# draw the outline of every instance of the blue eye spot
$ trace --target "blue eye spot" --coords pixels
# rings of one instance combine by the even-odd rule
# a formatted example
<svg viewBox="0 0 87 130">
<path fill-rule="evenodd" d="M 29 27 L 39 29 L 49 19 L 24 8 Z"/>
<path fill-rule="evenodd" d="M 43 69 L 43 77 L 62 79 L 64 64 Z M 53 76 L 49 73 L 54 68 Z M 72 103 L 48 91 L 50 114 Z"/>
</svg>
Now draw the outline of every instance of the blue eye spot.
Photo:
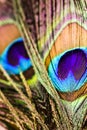
<svg viewBox="0 0 87 130">
<path fill-rule="evenodd" d="M 17 39 L 10 44 L 4 51 L 1 56 L 1 64 L 4 68 L 9 74 L 18 74 L 22 71 L 23 72 L 25 71 L 32 66 L 32 64 L 28 55 L 25 48 L 23 43 L 23 39 L 21 38 L 19 38 Z"/>
<path fill-rule="evenodd" d="M 57 56 L 53 59 L 52 60 L 48 68 L 48 74 L 52 81 L 54 85 L 59 91 L 66 92 L 70 92 L 78 90 L 86 81 L 87 75 L 87 49 L 85 48 L 75 48 L 77 49 L 70 50 L 58 56 Z"/>
<path fill-rule="evenodd" d="M 27 60 L 28 58 L 29 60 L 29 58 L 26 51 L 24 46 L 23 41 L 22 39 L 19 39 L 16 41 L 15 42 L 12 46 L 11 45 L 7 54 L 7 59 L 9 64 L 13 66 L 15 66 L 19 64 L 21 58 L 23 58 Z M 14 59 L 16 60 L 13 60 Z"/>
</svg>

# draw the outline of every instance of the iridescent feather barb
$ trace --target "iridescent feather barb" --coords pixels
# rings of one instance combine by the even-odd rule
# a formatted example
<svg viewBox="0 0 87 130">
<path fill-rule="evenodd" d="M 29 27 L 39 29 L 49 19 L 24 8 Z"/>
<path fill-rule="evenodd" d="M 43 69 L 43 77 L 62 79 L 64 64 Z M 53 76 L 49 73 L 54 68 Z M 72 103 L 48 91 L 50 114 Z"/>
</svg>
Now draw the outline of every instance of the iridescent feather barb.
<svg viewBox="0 0 87 130">
<path fill-rule="evenodd" d="M 87 47 L 87 17 L 86 8 L 87 2 L 82 0 L 78 1 L 78 0 L 39 0 L 15 0 L 14 2 L 13 0 L 14 16 L 12 12 L 8 12 L 10 13 L 2 18 L 2 14 L 0 14 L 1 19 L 0 32 L 5 29 L 6 32 L 6 26 L 10 28 L 10 24 L 17 29 L 16 35 L 12 35 L 11 40 L 6 43 L 4 47 L 2 47 L 0 51 L 1 57 L 1 64 L 10 76 L 14 75 L 18 76 L 22 71 L 25 74 L 28 69 L 29 72 L 27 76 L 29 82 L 35 74 L 36 78 L 30 82 L 36 81 L 32 84 L 34 85 L 37 81 L 38 83 L 37 78 L 47 91 L 52 97 L 56 101 L 58 113 L 61 118 L 60 124 L 63 120 L 63 124 L 65 124 L 64 129 L 71 130 L 72 126 L 70 121 L 67 116 L 67 112 L 69 117 L 72 121 L 73 126 L 74 124 L 74 129 L 80 129 L 82 125 L 83 120 L 85 116 L 87 108 L 82 107 L 87 105 Z M 2 24 L 6 19 L 10 19 L 6 23 Z M 72 112 L 72 117 L 70 112 L 70 111 Z M 78 126 L 78 122 L 80 125 Z M 11 33 L 8 34 L 11 35 Z M 81 115 L 81 120 L 80 118 Z"/>
</svg>

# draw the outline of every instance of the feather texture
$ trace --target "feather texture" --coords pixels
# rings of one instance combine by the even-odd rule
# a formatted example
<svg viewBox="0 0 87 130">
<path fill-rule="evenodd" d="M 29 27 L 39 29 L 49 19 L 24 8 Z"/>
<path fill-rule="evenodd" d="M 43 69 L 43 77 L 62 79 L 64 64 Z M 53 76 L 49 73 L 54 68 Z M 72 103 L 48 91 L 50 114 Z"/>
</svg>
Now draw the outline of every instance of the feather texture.
<svg viewBox="0 0 87 130">
<path fill-rule="evenodd" d="M 59 128 L 70 130 L 73 129 L 71 121 L 75 130 L 81 128 L 83 124 L 83 120 L 86 114 L 87 107 L 83 107 L 87 105 L 87 28 L 86 23 L 87 25 L 87 19 L 86 8 L 87 2 L 82 0 L 78 1 L 79 0 L 26 0 L 28 1 L 22 0 L 16 0 L 14 1 L 10 0 L 5 2 L 7 4 L 2 6 L 0 14 L 0 44 L 3 45 L 0 49 L 0 63 L 4 68 L 10 76 L 17 76 L 21 75 L 21 71 L 25 77 L 28 81 L 29 85 L 37 86 L 37 88 L 43 86 L 46 90 L 49 93 L 56 103 L 56 109 L 58 113 L 57 116 L 59 122 L 57 122 Z M 4 12 L 8 9 L 8 14 Z M 10 10 L 6 7 L 11 7 Z M 11 4 L 7 3 L 11 2 Z M 80 124 L 78 127 L 78 123 Z M 13 11 L 14 8 L 14 13 Z M 3 34 L 3 39 L 2 37 Z M 81 120 L 80 118 L 81 115 Z M 46 128 L 48 127 L 43 127 Z"/>
<path fill-rule="evenodd" d="M 35 0 L 28 1 L 28 5 L 24 6 L 26 2 L 23 0 L 21 2 L 22 7 L 24 10 L 25 18 L 28 30 L 30 31 L 30 37 L 31 41 L 35 44 L 42 59 L 45 64 L 49 77 L 51 80 L 55 88 L 60 92 L 65 92 L 66 94 L 70 93 L 74 95 L 74 93 L 70 92 L 76 92 L 77 97 L 75 95 L 75 100 L 78 97 L 82 95 L 82 90 L 81 88 L 85 89 L 85 85 L 87 78 L 87 72 L 86 68 L 87 64 L 87 42 L 86 44 L 87 38 L 87 34 L 86 36 L 87 31 L 86 22 L 87 22 L 86 17 L 86 13 L 84 9 L 84 6 L 86 9 L 86 5 L 87 4 L 82 1 L 81 0 L 79 4 L 77 1 L 66 0 L 68 1 L 59 0 L 59 1 L 55 0 L 55 1 L 51 0 L 45 1 L 46 0 L 40 1 L 33 1 Z M 33 63 L 35 66 L 35 62 L 33 57 Z M 68 64 L 69 61 L 71 65 Z M 77 93 L 81 93 L 81 95 L 79 94 Z M 60 78 L 63 77 L 64 75 L 64 78 Z M 26 11 L 29 10 L 29 12 Z M 79 66 L 79 67 L 76 66 L 80 65 Z M 39 62 L 38 65 L 39 67 Z"/>
<path fill-rule="evenodd" d="M 55 88 L 60 92 L 73 92 L 79 90 L 86 82 L 87 72 L 86 68 L 87 64 L 87 48 L 86 50 L 87 45 L 86 40 L 87 40 L 86 31 L 86 26 L 85 13 L 84 16 L 82 11 L 84 11 L 83 7 L 86 5 L 81 1 L 81 5 L 77 4 L 77 2 L 73 1 L 61 1 L 54 0 L 56 1 L 49 0 L 48 2 L 46 1 L 33 1 L 35 0 L 28 1 L 28 5 L 25 10 L 25 6 L 24 6 L 26 2 L 23 0 L 22 1 L 21 3 L 24 10 L 26 22 L 31 33 L 31 36 L 36 45 L 41 57 L 45 63 L 48 74 Z M 9 26 L 14 29 L 13 30 L 15 34 L 11 36 L 12 40 L 9 38 L 7 38 L 7 41 L 1 49 L 7 48 L 2 54 L 1 58 L 6 57 L 6 54 L 8 59 L 8 63 L 13 64 L 15 64 L 12 66 L 17 66 L 17 68 L 11 66 L 7 66 L 6 62 L 7 64 L 6 58 L 0 62 L 9 73 L 18 74 L 22 71 L 23 72 L 28 69 L 31 68 L 32 64 L 29 58 L 28 61 L 25 56 L 24 58 L 20 56 L 17 57 L 17 61 L 12 59 L 11 59 L 10 55 L 15 58 L 15 54 L 13 54 L 13 50 L 15 53 L 15 49 L 16 44 L 18 49 L 18 47 L 20 40 L 16 40 L 16 36 L 17 38 L 21 35 L 15 26 L 16 25 L 5 25 L 6 26 L 1 26 L 0 32 L 2 33 L 4 32 L 4 27 L 6 29 L 10 36 L 11 34 L 8 29 L 8 26 Z M 24 53 L 23 51 L 21 52 L 20 50 L 19 54 Z M 7 47 L 8 43 L 9 44 L 12 44 L 11 45 Z M 28 7 L 29 7 L 29 12 L 27 12 Z M 2 39 L 1 43 L 5 42 Z M 4 36 L 6 40 L 6 35 L 4 35 Z M 5 18 L 8 16 L 3 16 Z M 18 46 L 16 43 L 17 42 L 18 42 Z M 11 12 L 10 14 L 9 16 L 11 16 Z M 5 65 L 4 61 L 6 61 Z M 25 55 L 27 54 L 22 54 Z M 3 32 L 2 31 L 3 28 Z"/>
</svg>

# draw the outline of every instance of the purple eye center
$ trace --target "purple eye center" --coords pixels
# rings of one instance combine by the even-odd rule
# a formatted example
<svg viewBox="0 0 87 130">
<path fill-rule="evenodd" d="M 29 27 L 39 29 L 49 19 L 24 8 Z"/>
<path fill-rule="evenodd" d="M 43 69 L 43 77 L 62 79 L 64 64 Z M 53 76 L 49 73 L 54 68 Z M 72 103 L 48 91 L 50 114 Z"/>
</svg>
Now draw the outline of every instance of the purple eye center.
<svg viewBox="0 0 87 130">
<path fill-rule="evenodd" d="M 23 40 L 17 40 L 16 42 L 15 40 L 15 44 L 14 42 L 10 48 L 9 48 L 7 56 L 8 63 L 13 66 L 14 66 L 18 65 L 21 58 L 28 59 L 29 59 L 29 56 L 28 56 L 23 43 Z"/>
<path fill-rule="evenodd" d="M 86 68 L 87 60 L 86 55 L 83 50 L 79 49 L 74 49 L 76 50 L 69 51 L 64 54 L 61 58 L 58 65 L 58 77 L 62 80 L 63 80 L 68 77 L 69 72 L 72 72 L 75 79 L 78 80 L 82 77 L 86 70 Z"/>
</svg>

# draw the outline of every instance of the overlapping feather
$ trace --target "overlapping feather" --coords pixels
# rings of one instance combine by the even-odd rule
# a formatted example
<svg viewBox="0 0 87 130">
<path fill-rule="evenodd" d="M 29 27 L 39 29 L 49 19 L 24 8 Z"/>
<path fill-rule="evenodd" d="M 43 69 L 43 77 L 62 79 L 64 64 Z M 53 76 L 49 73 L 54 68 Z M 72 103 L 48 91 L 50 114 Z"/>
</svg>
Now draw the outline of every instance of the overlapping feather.
<svg viewBox="0 0 87 130">
<path fill-rule="evenodd" d="M 87 108 L 85 107 L 87 103 L 87 98 L 86 100 L 87 92 L 86 86 L 87 80 L 87 56 L 86 29 L 86 21 L 87 23 L 86 16 L 86 1 L 84 1 L 80 0 L 80 2 L 72 0 L 67 1 L 61 0 L 29 0 L 25 1 L 25 0 L 14 1 L 9 0 L 6 4 L 1 4 L 1 10 L 0 17 L 4 19 L 1 19 L 7 23 L 5 18 L 7 18 L 11 19 L 16 22 L 22 36 L 24 40 L 24 45 L 29 56 L 31 60 L 35 73 L 36 76 L 37 74 L 38 79 L 55 101 L 57 105 L 57 109 L 59 113 L 58 117 L 61 117 L 61 121 L 58 121 L 60 125 L 62 121 L 66 125 L 62 127 L 70 130 L 72 127 L 69 120 L 73 123 L 75 130 L 76 128 L 80 129 L 81 128 L 84 116 L 86 113 Z M 85 71 L 84 74 L 82 70 L 81 78 L 85 73 L 85 75 L 81 83 L 79 87 L 77 87 L 77 84 L 74 80 L 73 74 L 69 75 L 66 79 L 66 80 L 60 82 L 60 80 L 57 74 L 58 72 L 59 71 L 61 76 L 59 77 L 63 77 L 64 72 L 62 74 L 62 69 L 66 73 L 67 70 L 65 70 L 60 67 L 61 71 L 55 69 L 58 69 L 58 63 L 60 63 L 63 68 L 65 63 L 66 68 L 68 68 L 68 62 L 72 63 L 69 70 L 68 71 L 72 70 L 77 69 L 77 73 L 73 72 L 75 74 L 79 73 L 81 69 Z M 75 55 L 74 67 L 72 61 L 74 60 L 69 60 L 74 56 L 71 56 L 71 51 L 74 55 L 74 49 L 80 50 L 80 48 L 82 52 L 77 55 L 77 51 Z M 75 67 L 77 60 L 82 60 L 82 62 L 80 61 L 77 65 L 77 66 L 82 65 L 78 71 L 78 67 L 75 68 Z M 60 60 L 64 57 L 65 60 L 64 63 Z M 70 56 L 70 59 L 67 55 L 68 52 Z M 6 13 L 6 9 L 8 10 L 8 14 Z M 56 81 L 55 79 L 55 75 L 57 76 Z M 55 89 L 55 88 L 57 88 L 58 94 Z M 12 8 L 14 7 L 14 13 L 12 9 Z M 62 101 L 60 98 L 61 96 L 63 99 Z M 67 114 L 68 113 L 69 118 L 68 120 Z M 79 126 L 76 125 L 80 122 Z M 66 100 L 70 100 L 72 102 L 70 102 Z M 77 57 L 78 57 L 79 55 L 79 59 L 75 57 Z M 67 58 L 69 59 L 67 63 Z M 57 82 L 56 84 L 57 80 L 59 80 L 58 83 Z M 80 117 L 80 116 L 82 117 L 80 121 Z M 57 57 L 57 60 L 54 59 Z M 65 33 L 64 29 L 66 29 Z M 84 79 L 85 81 L 84 83 L 83 81 Z M 83 103 L 83 105 L 79 105 Z M 51 70 L 50 68 L 51 65 Z M 35 81 L 34 84 L 36 83 Z"/>
</svg>

